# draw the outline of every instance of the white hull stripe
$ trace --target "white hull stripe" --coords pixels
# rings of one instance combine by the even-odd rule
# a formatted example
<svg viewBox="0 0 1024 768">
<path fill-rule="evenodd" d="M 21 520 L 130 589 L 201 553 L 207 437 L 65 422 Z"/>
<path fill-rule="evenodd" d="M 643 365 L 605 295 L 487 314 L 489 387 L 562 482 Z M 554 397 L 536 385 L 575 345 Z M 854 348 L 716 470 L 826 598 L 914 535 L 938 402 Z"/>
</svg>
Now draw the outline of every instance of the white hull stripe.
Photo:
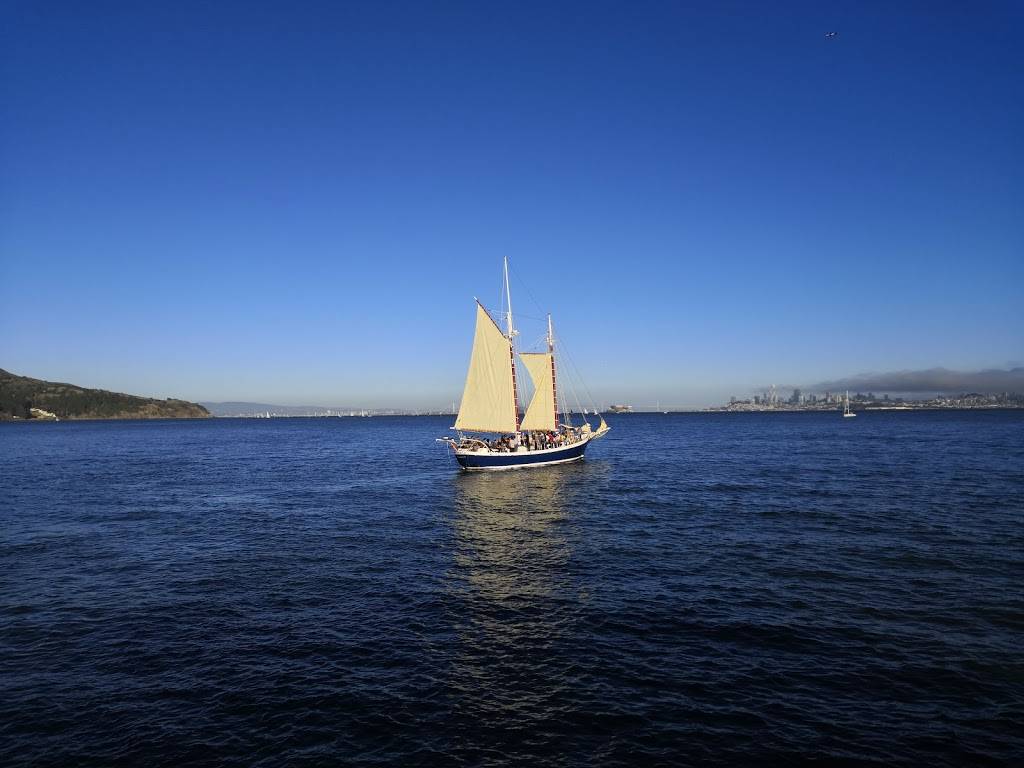
<svg viewBox="0 0 1024 768">
<path fill-rule="evenodd" d="M 498 471 L 520 469 L 531 468 L 554 465 L 582 460 L 585 456 L 581 455 L 565 459 L 561 459 L 553 461 L 507 465 L 469 467 L 463 466 L 462 468 L 467 471 Z"/>
</svg>

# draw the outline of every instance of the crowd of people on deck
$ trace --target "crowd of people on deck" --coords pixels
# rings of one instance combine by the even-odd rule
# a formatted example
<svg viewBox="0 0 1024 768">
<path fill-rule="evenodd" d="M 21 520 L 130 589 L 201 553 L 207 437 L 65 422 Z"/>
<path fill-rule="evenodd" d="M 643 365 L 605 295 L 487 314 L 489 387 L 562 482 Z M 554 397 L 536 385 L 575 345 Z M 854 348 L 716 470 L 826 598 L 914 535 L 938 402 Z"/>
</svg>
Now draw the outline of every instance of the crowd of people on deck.
<svg viewBox="0 0 1024 768">
<path fill-rule="evenodd" d="M 493 440 L 485 440 L 488 449 L 497 452 L 517 452 L 522 445 L 527 451 L 542 450 L 559 447 L 575 442 L 573 433 L 564 430 L 556 431 L 541 431 L 537 430 L 508 435 L 504 435 Z"/>
</svg>

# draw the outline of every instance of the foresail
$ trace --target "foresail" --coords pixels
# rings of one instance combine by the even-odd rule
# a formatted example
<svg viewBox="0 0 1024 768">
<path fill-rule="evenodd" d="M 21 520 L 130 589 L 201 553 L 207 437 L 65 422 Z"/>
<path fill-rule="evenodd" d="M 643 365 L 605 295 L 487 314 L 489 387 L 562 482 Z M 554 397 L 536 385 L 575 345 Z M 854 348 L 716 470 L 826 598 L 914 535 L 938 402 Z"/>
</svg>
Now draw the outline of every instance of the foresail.
<svg viewBox="0 0 1024 768">
<path fill-rule="evenodd" d="M 520 358 L 529 372 L 535 391 L 520 427 L 523 431 L 534 430 L 552 431 L 556 429 L 556 418 L 553 392 L 552 355 L 548 353 L 521 353 Z"/>
<path fill-rule="evenodd" d="M 455 423 L 457 429 L 467 431 L 496 432 L 516 432 L 516 408 L 513 387 L 511 347 L 510 343 L 482 306 L 478 303 L 473 349 L 459 413 Z"/>
</svg>

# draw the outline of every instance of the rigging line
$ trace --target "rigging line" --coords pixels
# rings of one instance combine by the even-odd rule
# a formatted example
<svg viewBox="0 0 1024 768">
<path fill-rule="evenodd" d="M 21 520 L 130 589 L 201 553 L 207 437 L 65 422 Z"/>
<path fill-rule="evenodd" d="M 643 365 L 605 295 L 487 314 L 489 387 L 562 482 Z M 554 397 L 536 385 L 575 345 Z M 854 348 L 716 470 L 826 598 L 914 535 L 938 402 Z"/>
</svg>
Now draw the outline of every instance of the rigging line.
<svg viewBox="0 0 1024 768">
<path fill-rule="evenodd" d="M 590 405 L 596 409 L 596 401 L 586 384 L 571 354 L 568 350 L 567 346 L 563 343 L 561 347 L 569 361 L 572 368 L 579 380 L 587 396 L 590 400 Z"/>
<path fill-rule="evenodd" d="M 542 315 L 545 314 L 545 310 L 539 303 L 527 284 L 519 277 L 518 273 L 513 270 L 509 270 L 517 281 L 517 285 L 522 285 L 528 296 L 538 310 Z M 535 319 L 544 319 L 542 318 L 532 318 Z"/>
<path fill-rule="evenodd" d="M 499 318 L 505 316 L 505 306 L 504 287 L 503 284 L 499 290 L 499 300 L 496 304 L 499 308 Z"/>
<path fill-rule="evenodd" d="M 565 347 L 564 343 L 559 343 L 560 350 L 565 351 L 577 378 L 591 401 L 591 405 L 596 412 L 596 402 L 583 380 L 574 360 Z M 517 272 L 510 267 L 509 271 L 517 282 L 517 286 L 522 286 L 529 298 L 543 315 L 544 310 L 526 283 L 519 276 Z M 571 376 L 566 376 L 567 382 L 581 414 L 583 410 Z M 561 406 L 567 417 L 571 416 L 565 392 L 560 391 Z M 541 320 L 545 318 L 530 318 L 528 319 Z M 568 423 L 571 427 L 571 417 Z"/>
<path fill-rule="evenodd" d="M 560 333 L 560 349 L 565 352 L 565 355 L 568 359 L 586 395 L 591 400 L 590 404 L 596 412 L 596 401 L 586 384 L 572 356 L 564 342 Z M 544 312 L 530 290 L 528 286 L 524 284 L 524 288 L 531 299 L 540 311 Z M 516 273 L 513 273 L 519 283 L 523 283 Z"/>
<path fill-rule="evenodd" d="M 569 389 L 576 403 L 577 408 L 581 415 L 583 414 L 584 410 L 579 400 L 578 394 L 576 390 L 571 372 L 567 371 L 568 375 L 566 377 Z M 577 371 L 577 379 L 579 377 Z"/>
<path fill-rule="evenodd" d="M 578 409 L 582 414 L 585 410 L 580 403 L 577 391 L 575 387 L 572 383 L 572 377 L 570 377 L 570 387 Z M 577 372 L 576 378 L 580 379 L 580 384 L 583 385 L 582 379 Z"/>
<path fill-rule="evenodd" d="M 572 371 L 563 367 L 562 369 L 565 375 L 563 381 L 563 385 L 559 392 L 561 396 L 561 407 L 562 411 L 566 416 L 566 425 L 573 428 L 572 417 L 572 411 L 569 399 L 569 393 L 576 402 L 577 411 L 581 416 L 584 410 L 581 406 L 576 388 Z M 564 344 L 559 343 L 559 351 L 564 350 Z"/>
<path fill-rule="evenodd" d="M 559 391 L 559 402 L 558 407 L 559 411 L 565 418 L 564 425 L 572 427 L 571 413 L 567 399 L 565 389 L 567 386 L 571 388 L 571 383 L 566 376 L 566 379 Z"/>
<path fill-rule="evenodd" d="M 580 404 L 572 372 L 569 368 L 560 366 L 564 374 L 563 385 L 559 391 L 561 398 L 561 407 L 566 416 L 566 420 L 567 426 L 572 427 L 572 412 L 569 399 L 569 393 L 576 402 L 578 412 L 582 413 L 583 410 Z M 562 359 L 561 352 L 567 351 L 564 344 L 559 336 L 558 353 L 557 358 Z"/>
<path fill-rule="evenodd" d="M 546 342 L 546 336 L 538 336 L 532 340 L 530 345 L 526 347 L 526 351 L 541 347 Z M 521 345 L 520 354 L 524 353 L 523 345 Z"/>
<path fill-rule="evenodd" d="M 496 305 L 499 306 L 499 318 L 504 318 L 506 315 L 506 293 L 504 271 L 499 282 L 499 300 Z M 500 324 L 498 324 L 500 329 Z"/>
<path fill-rule="evenodd" d="M 517 272 L 511 268 L 511 260 L 509 271 L 513 278 L 517 281 L 517 285 L 521 285 L 524 289 L 530 299 L 536 307 L 546 317 L 533 317 L 525 315 L 516 315 L 535 320 L 544 321 L 547 319 L 546 314 L 527 284 L 519 276 Z M 570 356 L 570 361 L 574 368 L 576 367 Z M 582 381 L 582 377 L 580 377 L 585 390 L 587 386 Z M 592 397 L 588 389 L 587 394 Z M 577 376 L 579 374 L 577 369 Z"/>
</svg>

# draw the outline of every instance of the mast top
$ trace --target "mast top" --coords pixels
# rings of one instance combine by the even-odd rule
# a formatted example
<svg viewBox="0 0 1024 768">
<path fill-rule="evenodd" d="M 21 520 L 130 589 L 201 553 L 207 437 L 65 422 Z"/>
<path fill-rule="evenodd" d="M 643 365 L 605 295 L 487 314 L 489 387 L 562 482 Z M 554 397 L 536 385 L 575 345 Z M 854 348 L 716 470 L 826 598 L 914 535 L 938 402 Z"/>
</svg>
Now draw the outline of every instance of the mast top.
<svg viewBox="0 0 1024 768">
<path fill-rule="evenodd" d="M 510 287 L 508 275 L 508 259 L 506 255 L 504 258 L 504 278 L 506 297 L 506 304 L 507 308 L 506 317 L 506 334 L 511 342 L 513 337 L 519 333 L 514 329 L 510 292 Z"/>
</svg>

